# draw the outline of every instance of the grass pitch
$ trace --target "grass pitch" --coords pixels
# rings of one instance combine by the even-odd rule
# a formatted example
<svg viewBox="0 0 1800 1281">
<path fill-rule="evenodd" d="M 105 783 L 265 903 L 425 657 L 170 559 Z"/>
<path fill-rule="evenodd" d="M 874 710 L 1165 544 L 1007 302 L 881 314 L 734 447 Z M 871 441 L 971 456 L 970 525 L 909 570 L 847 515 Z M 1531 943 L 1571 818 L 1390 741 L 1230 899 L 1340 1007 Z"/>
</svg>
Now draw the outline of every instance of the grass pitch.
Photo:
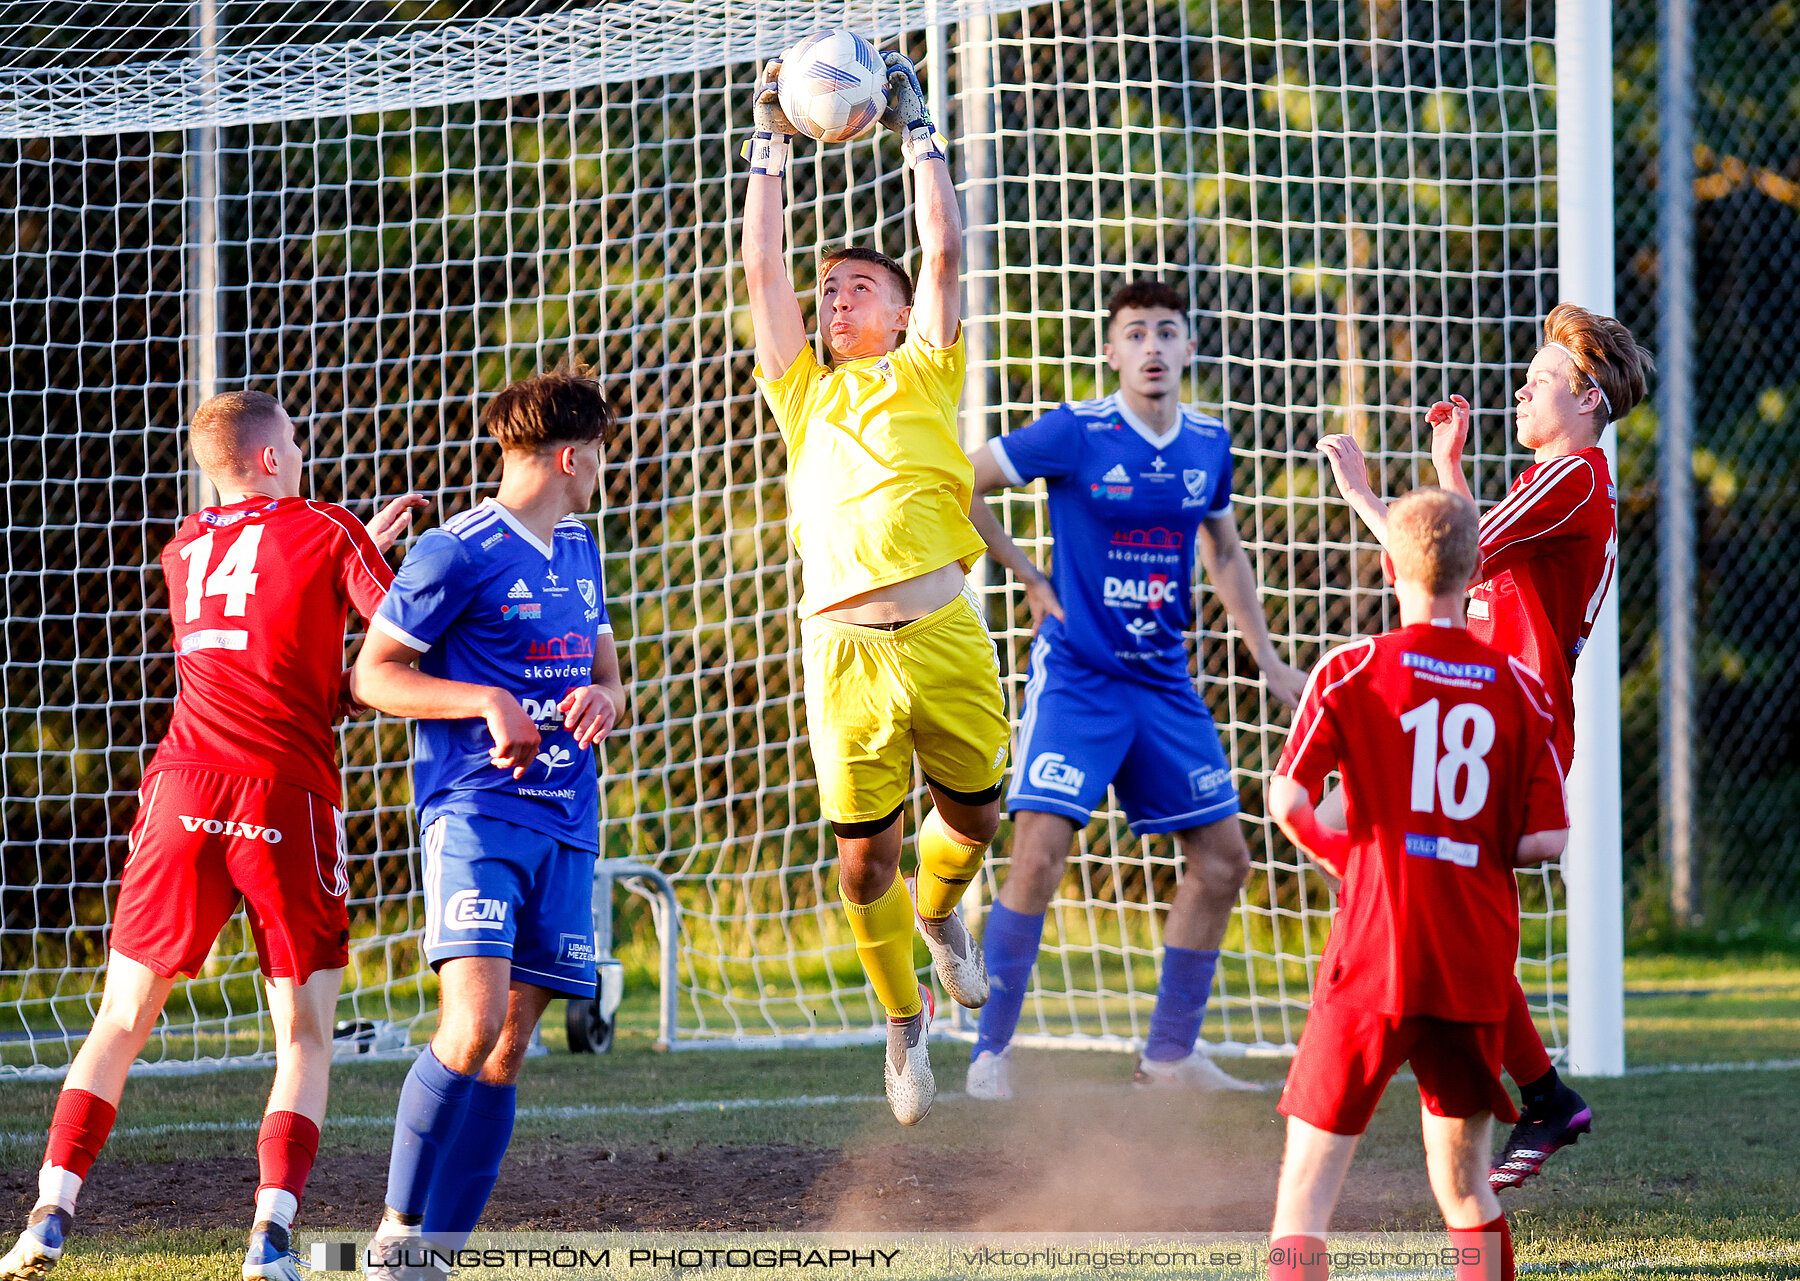
<svg viewBox="0 0 1800 1281">
<path fill-rule="evenodd" d="M 945 1097 L 916 1131 L 894 1126 L 880 1098 L 879 1050 L 653 1053 L 646 992 L 624 1021 L 615 1053 L 598 1058 L 555 1052 L 529 1063 L 520 1089 L 521 1119 L 488 1222 L 500 1227 L 584 1232 L 645 1230 L 914 1232 L 1257 1232 L 1266 1227 L 1283 1133 L 1274 1095 L 1284 1062 L 1235 1061 L 1230 1070 L 1272 1087 L 1261 1095 L 1175 1099 L 1129 1089 L 1130 1060 L 1100 1053 L 1016 1052 L 1020 1100 L 996 1106 Z M 1800 956 L 1632 959 L 1628 964 L 1628 1077 L 1579 1083 L 1597 1114 L 1597 1134 L 1553 1160 L 1542 1177 L 1506 1199 L 1524 1268 L 1542 1275 L 1582 1278 L 1800 1277 L 1800 973 Z M 254 1177 L 254 1126 L 269 1080 L 266 1070 L 134 1081 L 83 1208 L 87 1219 L 58 1278 L 235 1277 Z M 303 1237 L 327 1227 L 366 1234 L 378 1212 L 394 1102 L 405 1064 L 340 1064 L 319 1169 L 302 1216 Z M 1356 1230 L 1431 1231 L 1439 1225 L 1423 1175 L 1414 1092 L 1402 1081 L 1391 1088 L 1353 1167 L 1339 1224 Z M 0 1211 L 28 1208 L 55 1086 L 14 1081 L 0 1095 Z M 958 1093 L 967 1049 L 945 1042 L 933 1049 L 942 1090 Z M 889 1276 L 948 1275 L 950 1266 L 928 1251 Z"/>
</svg>

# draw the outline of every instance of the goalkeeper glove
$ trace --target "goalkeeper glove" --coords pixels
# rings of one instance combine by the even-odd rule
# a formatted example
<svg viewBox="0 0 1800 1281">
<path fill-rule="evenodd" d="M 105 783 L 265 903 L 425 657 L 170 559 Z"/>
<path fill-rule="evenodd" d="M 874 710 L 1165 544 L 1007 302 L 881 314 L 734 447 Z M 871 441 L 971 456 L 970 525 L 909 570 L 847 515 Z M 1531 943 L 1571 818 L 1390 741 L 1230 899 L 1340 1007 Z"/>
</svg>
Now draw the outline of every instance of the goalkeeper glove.
<svg viewBox="0 0 1800 1281">
<path fill-rule="evenodd" d="M 889 105 L 880 122 L 899 135 L 908 167 L 915 168 L 923 161 L 931 159 L 947 160 L 947 141 L 937 133 L 930 119 L 925 97 L 913 63 L 898 51 L 888 51 L 882 55 L 888 70 Z"/>
<path fill-rule="evenodd" d="M 753 109 L 754 131 L 750 140 L 744 144 L 741 153 L 751 164 L 751 172 L 778 177 L 784 175 L 791 153 L 791 140 L 799 132 L 786 115 L 779 101 L 778 83 L 782 59 L 776 58 L 765 64 L 757 85 Z"/>
</svg>

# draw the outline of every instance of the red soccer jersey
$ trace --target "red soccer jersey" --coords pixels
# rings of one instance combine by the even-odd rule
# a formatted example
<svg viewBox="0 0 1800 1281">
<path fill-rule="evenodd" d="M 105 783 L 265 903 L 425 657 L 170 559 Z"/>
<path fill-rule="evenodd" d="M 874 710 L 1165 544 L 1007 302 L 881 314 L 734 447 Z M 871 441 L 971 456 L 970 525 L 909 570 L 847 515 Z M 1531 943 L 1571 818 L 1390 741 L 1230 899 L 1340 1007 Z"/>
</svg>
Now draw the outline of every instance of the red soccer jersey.
<svg viewBox="0 0 1800 1281">
<path fill-rule="evenodd" d="M 1565 769 L 1573 743 L 1573 669 L 1613 578 L 1617 552 L 1616 494 L 1603 450 L 1593 447 L 1531 466 L 1519 476 L 1504 499 L 1480 520 L 1483 581 L 1472 589 L 1468 605 L 1468 631 L 1478 639 L 1525 662 L 1542 679 L 1549 692 Z"/>
<path fill-rule="evenodd" d="M 1341 773 L 1351 847 L 1317 994 L 1390 1017 L 1429 1016 L 1465 1023 L 1503 1019 L 1509 1005 L 1520 932 L 1513 858 L 1522 834 L 1567 827 L 1561 768 L 1550 743 L 1553 723 L 1544 686 L 1523 664 L 1475 640 L 1465 630 L 1416 625 L 1338 647 L 1313 671 L 1277 770 L 1318 797 L 1331 770 Z"/>
<path fill-rule="evenodd" d="M 333 733 L 343 665 L 344 627 L 350 608 L 370 619 L 392 583 L 392 571 L 360 521 L 340 506 L 297 498 L 257 498 L 229 506 L 210 508 L 185 519 L 161 558 L 168 585 L 181 684 L 170 726 L 145 775 L 172 768 L 192 768 L 290 782 L 337 804 L 342 796 Z"/>
</svg>

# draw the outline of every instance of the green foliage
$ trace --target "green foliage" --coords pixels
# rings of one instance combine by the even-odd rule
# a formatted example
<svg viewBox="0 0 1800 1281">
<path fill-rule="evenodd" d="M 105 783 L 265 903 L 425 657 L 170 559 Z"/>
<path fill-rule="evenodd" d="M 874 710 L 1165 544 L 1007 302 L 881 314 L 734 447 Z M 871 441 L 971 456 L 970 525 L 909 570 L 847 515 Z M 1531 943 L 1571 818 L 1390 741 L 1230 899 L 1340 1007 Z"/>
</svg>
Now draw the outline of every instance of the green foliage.
<svg viewBox="0 0 1800 1281">
<path fill-rule="evenodd" d="M 1793 640 L 1800 617 L 1791 552 L 1800 536 L 1800 482 L 1793 445 L 1800 425 L 1793 408 L 1800 333 L 1786 282 L 1800 265 L 1800 119 L 1791 102 L 1800 64 L 1796 6 L 1772 3 L 1747 11 L 1712 1 L 1694 6 L 1696 207 L 1694 391 L 1696 522 L 1698 535 L 1696 844 L 1706 887 L 1703 938 L 1734 933 L 1748 918 L 1787 920 L 1800 896 L 1800 727 Z M 1655 417 L 1642 410 L 1620 428 L 1620 590 L 1626 764 L 1625 833 L 1635 895 L 1641 901 L 1666 888 L 1658 823 L 1657 515 Z M 1655 0 L 1625 0 L 1614 8 L 1618 315 L 1648 344 L 1657 333 L 1660 87 Z M 1641 909 L 1633 926 L 1660 945 L 1689 935 Z"/>
</svg>

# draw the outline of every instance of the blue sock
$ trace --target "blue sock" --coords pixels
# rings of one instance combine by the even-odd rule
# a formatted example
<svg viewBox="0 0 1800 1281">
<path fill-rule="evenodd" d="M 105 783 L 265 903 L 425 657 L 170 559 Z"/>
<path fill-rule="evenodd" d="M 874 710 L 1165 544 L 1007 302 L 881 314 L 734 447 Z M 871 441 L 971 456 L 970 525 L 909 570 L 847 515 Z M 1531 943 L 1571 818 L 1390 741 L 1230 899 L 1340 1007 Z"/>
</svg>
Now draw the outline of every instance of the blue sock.
<svg viewBox="0 0 1800 1281">
<path fill-rule="evenodd" d="M 984 1051 L 1001 1052 L 1009 1045 L 1017 1027 L 1031 972 L 1039 953 L 1045 914 L 1023 914 L 995 902 L 989 911 L 982 942 L 990 981 L 990 997 L 980 1011 L 977 1037 L 970 1060 Z"/>
<path fill-rule="evenodd" d="M 409 1217 L 423 1214 L 432 1181 L 446 1152 L 462 1124 L 475 1078 L 451 1071 L 440 1062 L 428 1045 L 415 1061 L 404 1082 L 398 1103 L 386 1196 L 387 1208 Z"/>
<path fill-rule="evenodd" d="M 1154 1061 L 1172 1061 L 1187 1057 L 1194 1048 L 1204 1016 L 1219 955 L 1217 950 L 1199 950 L 1166 946 L 1156 1002 L 1152 1013 L 1145 1057 Z"/>
<path fill-rule="evenodd" d="M 463 1124 L 455 1137 L 455 1162 L 446 1164 L 432 1181 L 424 1213 L 424 1231 L 436 1244 L 460 1250 L 476 1226 L 497 1179 L 500 1165 L 513 1131 L 516 1106 L 516 1085 L 490 1085 L 477 1080 L 471 1088 Z"/>
</svg>

